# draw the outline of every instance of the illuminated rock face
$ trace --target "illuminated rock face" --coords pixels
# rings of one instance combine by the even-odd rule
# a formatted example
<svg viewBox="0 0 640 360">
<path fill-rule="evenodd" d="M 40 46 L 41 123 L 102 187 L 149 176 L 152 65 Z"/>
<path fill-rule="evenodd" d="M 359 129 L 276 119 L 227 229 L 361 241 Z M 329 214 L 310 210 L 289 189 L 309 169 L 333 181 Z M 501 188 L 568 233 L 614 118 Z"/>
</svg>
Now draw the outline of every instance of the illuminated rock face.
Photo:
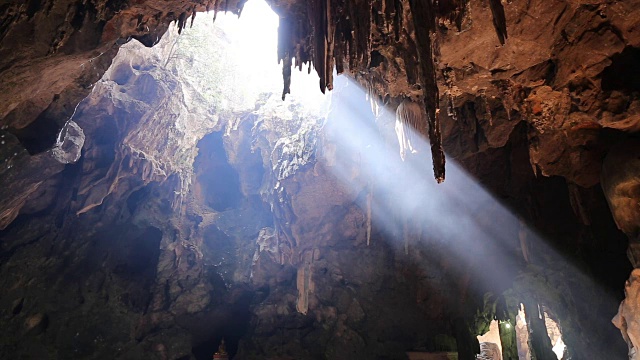
<svg viewBox="0 0 640 360">
<path fill-rule="evenodd" d="M 640 304 L 640 269 L 634 269 L 625 285 L 625 298 L 620 305 L 618 313 L 613 320 L 614 325 L 619 328 L 625 341 L 627 342 L 629 350 L 629 358 L 634 360 L 640 358 L 640 354 L 638 354 L 638 346 L 640 346 L 640 320 L 638 316 Z"/>
<path fill-rule="evenodd" d="M 605 159 L 602 175 L 602 187 L 617 225 L 630 239 L 628 256 L 635 267 L 640 267 L 640 254 L 637 250 L 640 246 L 640 152 L 640 144 L 635 140 L 629 140 L 615 146 Z"/>
<path fill-rule="evenodd" d="M 499 347 L 496 343 L 490 343 L 484 342 L 480 344 L 481 352 L 477 358 L 479 360 L 501 360 L 502 358 Z"/>
</svg>

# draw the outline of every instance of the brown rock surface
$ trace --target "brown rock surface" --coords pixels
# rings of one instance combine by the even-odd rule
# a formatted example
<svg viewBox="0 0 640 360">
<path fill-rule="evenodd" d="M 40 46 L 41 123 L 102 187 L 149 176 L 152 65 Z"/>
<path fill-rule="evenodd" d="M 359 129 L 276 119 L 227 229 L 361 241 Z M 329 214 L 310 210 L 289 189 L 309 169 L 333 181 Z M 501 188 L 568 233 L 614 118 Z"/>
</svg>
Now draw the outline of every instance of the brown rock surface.
<svg viewBox="0 0 640 360">
<path fill-rule="evenodd" d="M 638 358 L 638 344 L 640 344 L 640 324 L 638 320 L 638 315 L 640 304 L 639 282 L 640 270 L 634 269 L 625 285 L 625 298 L 620 305 L 618 313 L 613 319 L 614 325 L 619 328 L 625 341 L 627 342 L 629 350 L 629 359 L 634 359 Z"/>
</svg>

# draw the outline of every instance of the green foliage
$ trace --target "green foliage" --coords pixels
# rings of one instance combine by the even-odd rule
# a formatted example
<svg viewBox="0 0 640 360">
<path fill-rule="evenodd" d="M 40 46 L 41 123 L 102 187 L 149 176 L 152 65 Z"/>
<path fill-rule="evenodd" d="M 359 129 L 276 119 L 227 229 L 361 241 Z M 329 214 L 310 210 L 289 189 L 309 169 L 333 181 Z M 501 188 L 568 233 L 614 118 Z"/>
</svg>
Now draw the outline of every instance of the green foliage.
<svg viewBox="0 0 640 360">
<path fill-rule="evenodd" d="M 483 301 L 482 308 L 478 309 L 474 318 L 474 322 L 472 325 L 471 332 L 476 335 L 482 335 L 489 331 L 490 325 L 494 318 L 496 313 L 496 309 L 497 299 L 492 293 L 485 293 L 483 297 Z"/>
<path fill-rule="evenodd" d="M 434 337 L 433 342 L 434 343 L 433 348 L 434 351 L 438 351 L 453 352 L 457 351 L 457 343 L 455 338 L 449 335 L 443 334 L 439 334 Z"/>
<path fill-rule="evenodd" d="M 196 19 L 193 27 L 184 29 L 181 35 L 173 37 L 170 51 L 165 63 L 165 68 L 180 77 L 195 90 L 194 93 L 200 96 L 199 102 L 204 106 L 216 112 L 223 109 L 236 108 L 246 102 L 246 95 L 243 91 L 243 87 L 238 84 L 240 70 L 234 60 L 234 52 L 230 45 L 230 40 L 222 29 L 213 25 L 210 19 L 202 18 Z"/>
</svg>

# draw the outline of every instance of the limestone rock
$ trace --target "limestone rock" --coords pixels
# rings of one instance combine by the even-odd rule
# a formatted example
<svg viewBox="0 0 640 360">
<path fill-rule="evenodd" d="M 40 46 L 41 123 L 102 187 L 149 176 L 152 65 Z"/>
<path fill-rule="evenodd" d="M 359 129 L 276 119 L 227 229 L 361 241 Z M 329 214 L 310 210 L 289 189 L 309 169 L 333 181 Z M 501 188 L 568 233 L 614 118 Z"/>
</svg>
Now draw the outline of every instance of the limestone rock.
<svg viewBox="0 0 640 360">
<path fill-rule="evenodd" d="M 64 170 L 66 164 L 76 162 L 81 155 L 82 147 L 84 143 L 84 135 L 82 131 L 73 121 L 69 121 L 68 126 L 60 132 L 58 137 L 60 141 L 51 149 L 31 156 L 20 143 L 16 137 L 9 133 L 3 132 L 0 148 L 0 153 L 5 162 L 0 169 L 0 196 L 3 200 L 0 204 L 0 229 L 4 229 L 15 219 L 26 202 L 39 188 L 42 183 Z M 44 199 L 34 199 L 38 201 Z"/>
<path fill-rule="evenodd" d="M 80 127 L 73 120 L 69 120 L 62 128 L 59 134 L 53 149 L 51 150 L 54 158 L 62 164 L 75 163 L 80 158 L 83 145 L 84 145 L 85 137 L 84 133 Z"/>
<path fill-rule="evenodd" d="M 638 350 L 640 345 L 640 283 L 640 269 L 634 269 L 625 285 L 625 299 L 621 302 L 618 313 L 612 321 L 615 326 L 620 329 L 623 337 L 627 343 L 629 348 L 629 360 L 635 360 L 640 358 L 640 354 Z"/>
<path fill-rule="evenodd" d="M 494 343 L 486 342 L 481 342 L 480 345 L 480 353 L 476 359 L 479 360 L 502 360 L 502 355 L 498 344 Z"/>
<path fill-rule="evenodd" d="M 612 213 L 618 227 L 633 240 L 640 236 L 640 142 L 633 140 L 628 140 L 617 145 L 612 148 L 605 159 L 603 166 L 601 183 Z"/>
</svg>

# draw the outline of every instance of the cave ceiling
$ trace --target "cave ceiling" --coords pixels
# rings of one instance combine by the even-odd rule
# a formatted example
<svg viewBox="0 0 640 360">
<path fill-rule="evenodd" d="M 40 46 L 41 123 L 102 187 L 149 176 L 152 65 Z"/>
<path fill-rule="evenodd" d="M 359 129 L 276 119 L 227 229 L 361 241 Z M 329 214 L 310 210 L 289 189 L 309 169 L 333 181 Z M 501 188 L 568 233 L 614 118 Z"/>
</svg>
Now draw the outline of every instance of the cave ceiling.
<svg viewBox="0 0 640 360">
<path fill-rule="evenodd" d="M 415 125 L 431 141 L 435 178 L 444 180 L 444 154 L 441 146 L 450 138 L 451 111 L 440 110 L 460 107 L 467 98 L 476 97 L 487 103 L 500 102 L 498 110 L 487 104 L 486 110 L 507 112 L 508 124 L 493 124 L 493 114 L 485 113 L 478 122 L 490 121 L 491 129 L 482 130 L 488 147 L 502 147 L 509 130 L 522 120 L 531 126 L 531 163 L 544 176 L 560 175 L 581 186 L 592 186 L 598 182 L 598 169 L 603 150 L 597 134 L 608 128 L 632 132 L 638 127 L 637 102 L 629 94 L 633 87 L 622 84 L 614 69 L 606 70 L 626 50 L 628 57 L 637 56 L 637 4 L 633 1 L 596 2 L 558 1 L 543 4 L 512 2 L 506 7 L 499 1 L 478 2 L 463 0 L 430 2 L 392 1 L 274 1 L 269 2 L 280 18 L 278 56 L 283 65 L 284 96 L 289 92 L 290 80 L 289 68 L 293 61 L 300 69 L 311 65 L 319 75 L 321 92 L 332 88 L 333 68 L 357 78 L 384 101 L 410 98 L 423 104 L 426 112 L 425 123 Z M 54 132 L 61 127 L 59 118 L 69 117 L 79 101 L 104 72 L 121 44 L 134 38 L 149 46 L 157 42 L 173 20 L 182 29 L 200 11 L 228 11 L 240 14 L 244 1 L 81 1 L 34 1 L 29 2 L 7 1 L 1 7 L 2 26 L 0 30 L 0 70 L 3 76 L 0 112 L 4 126 L 18 131 L 36 123 L 46 130 Z M 48 117 L 59 123 L 41 125 Z"/>
<path fill-rule="evenodd" d="M 637 77 L 632 69 L 638 58 L 638 4 L 634 1 L 594 1 L 513 2 L 452 0 L 435 2 L 389 1 L 269 1 L 280 18 L 278 56 L 283 65 L 284 97 L 290 88 L 290 65 L 313 68 L 320 77 L 319 91 L 332 89 L 333 68 L 360 81 L 381 104 L 396 106 L 405 99 L 422 105 L 425 115 L 412 125 L 430 141 L 435 177 L 439 182 L 445 179 L 444 149 L 455 159 L 464 159 L 487 150 L 504 147 L 517 125 L 526 124 L 530 166 L 541 176 L 560 176 L 581 187 L 591 187 L 599 183 L 602 161 L 611 145 L 638 130 L 639 112 Z M 147 46 L 157 43 L 172 21 L 182 30 L 199 12 L 211 10 L 213 19 L 219 11 L 241 14 L 244 1 L 34 1 L 5 1 L 0 8 L 0 75 L 0 113 L 2 128 L 14 134 L 31 156 L 51 148 L 60 129 L 106 70 L 120 45 L 135 38 Z M 13 216 L 23 199 L 13 199 L 7 220 Z"/>
</svg>

